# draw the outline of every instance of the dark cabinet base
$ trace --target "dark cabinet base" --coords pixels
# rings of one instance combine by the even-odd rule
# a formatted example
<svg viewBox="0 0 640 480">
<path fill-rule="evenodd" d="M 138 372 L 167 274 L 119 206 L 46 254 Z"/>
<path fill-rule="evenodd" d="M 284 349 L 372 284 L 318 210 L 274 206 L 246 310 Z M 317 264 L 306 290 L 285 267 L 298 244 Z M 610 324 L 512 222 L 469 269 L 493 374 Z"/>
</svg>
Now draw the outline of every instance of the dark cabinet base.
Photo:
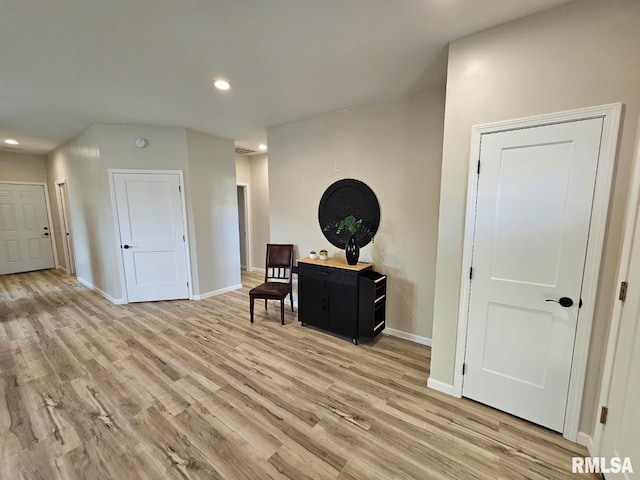
<svg viewBox="0 0 640 480">
<path fill-rule="evenodd" d="M 372 270 L 372 265 L 359 265 L 356 270 L 345 265 L 344 269 L 334 262 L 331 266 L 305 260 L 298 260 L 298 308 L 299 320 L 302 326 L 310 325 L 350 338 L 354 344 L 358 345 L 358 339 L 362 337 L 373 337 L 384 329 L 384 313 L 386 298 L 386 277 Z"/>
</svg>

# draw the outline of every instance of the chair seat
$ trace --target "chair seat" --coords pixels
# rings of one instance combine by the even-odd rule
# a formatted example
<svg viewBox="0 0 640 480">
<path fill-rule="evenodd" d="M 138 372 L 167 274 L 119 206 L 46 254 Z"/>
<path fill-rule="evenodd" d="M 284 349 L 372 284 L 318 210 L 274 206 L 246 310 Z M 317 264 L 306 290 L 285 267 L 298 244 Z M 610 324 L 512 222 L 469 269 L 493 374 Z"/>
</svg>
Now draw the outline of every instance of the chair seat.
<svg viewBox="0 0 640 480">
<path fill-rule="evenodd" d="M 250 290 L 250 296 L 260 296 L 261 299 L 266 297 L 275 299 L 279 299 L 285 297 L 290 293 L 291 289 L 291 285 L 287 283 L 272 282 L 268 282 L 260 285 Z"/>
</svg>

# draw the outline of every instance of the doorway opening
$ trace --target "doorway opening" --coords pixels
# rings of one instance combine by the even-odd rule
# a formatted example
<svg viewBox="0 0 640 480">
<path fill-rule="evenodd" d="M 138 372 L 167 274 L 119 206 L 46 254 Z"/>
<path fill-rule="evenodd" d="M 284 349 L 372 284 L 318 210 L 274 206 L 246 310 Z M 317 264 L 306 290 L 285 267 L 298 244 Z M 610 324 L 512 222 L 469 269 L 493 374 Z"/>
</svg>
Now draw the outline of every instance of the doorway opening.
<svg viewBox="0 0 640 480">
<path fill-rule="evenodd" d="M 75 258 L 71 227 L 71 221 L 67 185 L 66 180 L 59 180 L 55 182 L 60 224 L 62 239 L 62 244 L 65 261 L 65 268 L 68 274 L 71 275 L 75 274 Z"/>
<path fill-rule="evenodd" d="M 249 232 L 250 228 L 249 215 L 249 188 L 247 184 L 241 183 L 237 183 L 237 190 L 238 214 L 238 227 L 241 270 L 248 271 L 250 270 L 251 262 L 251 245 Z"/>
</svg>

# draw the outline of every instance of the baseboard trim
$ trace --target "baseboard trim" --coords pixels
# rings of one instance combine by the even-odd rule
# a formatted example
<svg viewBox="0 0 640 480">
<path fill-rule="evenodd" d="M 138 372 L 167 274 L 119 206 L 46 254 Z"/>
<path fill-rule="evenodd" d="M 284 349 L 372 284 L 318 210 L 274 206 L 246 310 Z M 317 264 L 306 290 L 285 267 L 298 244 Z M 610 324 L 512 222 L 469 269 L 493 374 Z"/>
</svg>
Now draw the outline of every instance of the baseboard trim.
<svg viewBox="0 0 640 480">
<path fill-rule="evenodd" d="M 588 451 L 590 456 L 595 457 L 599 456 L 599 452 L 595 452 L 595 446 L 593 437 L 583 432 L 578 432 L 576 440 L 576 443 L 586 447 Z"/>
<path fill-rule="evenodd" d="M 250 272 L 261 273 L 265 274 L 265 269 L 263 268 L 255 267 L 251 267 Z"/>
<path fill-rule="evenodd" d="M 432 340 L 433 339 L 413 334 L 399 330 L 386 327 L 384 330 L 384 333 L 395 337 L 411 341 L 419 344 L 428 346 L 432 346 Z"/>
<path fill-rule="evenodd" d="M 454 393 L 453 385 L 438 381 L 430 377 L 429 377 L 427 381 L 427 387 L 429 388 L 451 396 L 455 396 Z"/>
<path fill-rule="evenodd" d="M 61 270 L 65 273 L 69 274 L 68 273 L 68 270 L 63 266 L 59 264 L 58 263 L 55 267 L 56 269 Z"/>
<path fill-rule="evenodd" d="M 591 443 L 591 439 L 589 435 L 583 432 L 578 432 L 576 440 L 576 444 L 577 443 L 583 446 L 588 447 L 589 443 Z"/>
<path fill-rule="evenodd" d="M 76 277 L 77 281 L 84 286 L 89 289 L 98 293 L 115 305 L 120 305 L 128 303 L 123 299 L 115 299 L 102 290 L 97 287 L 86 280 L 80 277 Z"/>
<path fill-rule="evenodd" d="M 194 300 L 203 300 L 215 296 L 232 291 L 237 290 L 242 288 L 242 284 L 237 284 L 232 286 L 226 287 L 218 290 L 207 292 L 203 294 L 199 295 L 193 295 L 192 298 Z"/>
</svg>

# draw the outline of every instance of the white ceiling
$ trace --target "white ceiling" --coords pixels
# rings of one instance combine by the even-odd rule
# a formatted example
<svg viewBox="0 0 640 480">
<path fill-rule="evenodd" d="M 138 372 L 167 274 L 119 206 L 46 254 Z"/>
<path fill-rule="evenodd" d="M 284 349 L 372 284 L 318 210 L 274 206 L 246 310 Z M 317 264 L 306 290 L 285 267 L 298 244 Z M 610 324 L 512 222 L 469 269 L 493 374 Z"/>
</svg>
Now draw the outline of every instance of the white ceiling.
<svg viewBox="0 0 640 480">
<path fill-rule="evenodd" d="M 109 123 L 182 126 L 236 140 L 255 149 L 266 128 L 357 105 L 390 98 L 445 81 L 447 41 L 563 3 L 568 0 L 110 0 L 19 0 L 0 3 L 0 140 L 16 138 L 24 152 L 47 153 L 94 123 Z M 213 90 L 211 80 L 222 76 L 232 82 L 232 90 L 224 93 Z"/>
</svg>

